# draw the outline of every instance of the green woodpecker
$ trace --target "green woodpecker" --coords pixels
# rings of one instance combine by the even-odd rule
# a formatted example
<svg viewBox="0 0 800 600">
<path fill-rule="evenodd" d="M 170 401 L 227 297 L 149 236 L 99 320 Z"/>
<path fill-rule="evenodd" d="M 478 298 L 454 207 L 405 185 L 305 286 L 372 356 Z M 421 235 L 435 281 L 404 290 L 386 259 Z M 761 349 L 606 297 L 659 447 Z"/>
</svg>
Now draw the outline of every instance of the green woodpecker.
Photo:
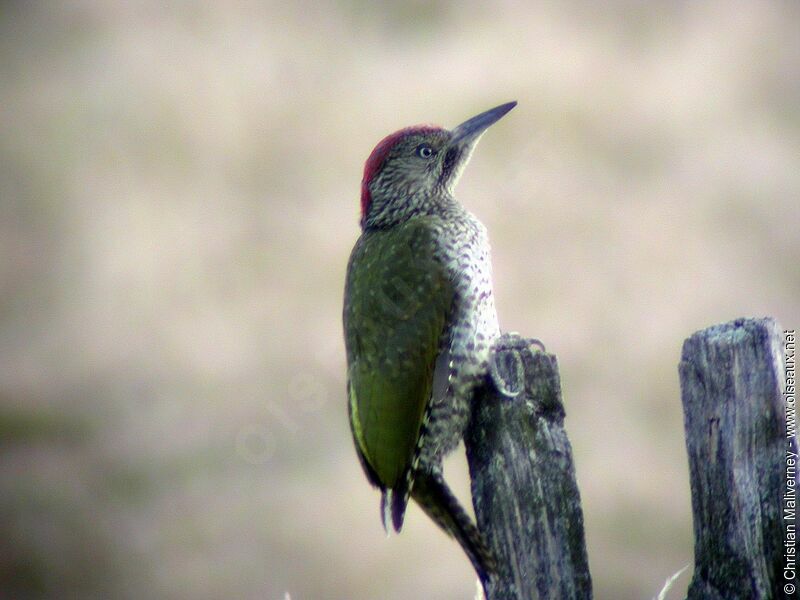
<svg viewBox="0 0 800 600">
<path fill-rule="evenodd" d="M 403 129 L 381 140 L 366 161 L 361 188 L 361 235 L 352 251 L 347 269 L 343 317 L 348 370 L 349 417 L 357 453 L 369 481 L 382 491 L 381 512 L 385 528 L 401 529 L 409 497 L 413 498 L 434 521 L 460 543 L 484 583 L 493 570 L 493 562 L 478 530 L 443 480 L 442 460 L 462 439 L 469 417 L 474 389 L 486 375 L 492 342 L 500 335 L 493 294 L 489 240 L 484 225 L 454 198 L 454 188 L 482 133 L 517 104 L 513 101 L 482 113 L 451 130 L 435 126 L 414 126 Z"/>
</svg>

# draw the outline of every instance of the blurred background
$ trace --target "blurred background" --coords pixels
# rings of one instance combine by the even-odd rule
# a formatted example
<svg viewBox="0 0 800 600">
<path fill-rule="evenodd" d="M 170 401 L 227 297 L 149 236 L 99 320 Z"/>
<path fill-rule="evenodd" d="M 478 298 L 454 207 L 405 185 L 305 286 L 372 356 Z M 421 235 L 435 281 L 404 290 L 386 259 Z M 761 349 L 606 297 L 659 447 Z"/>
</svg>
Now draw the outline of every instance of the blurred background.
<svg viewBox="0 0 800 600">
<path fill-rule="evenodd" d="M 177 2 L 4 2 L 0 12 L 0 596 L 11 598 L 183 598 L 340 599 L 473 598 L 476 580 L 464 555 L 414 506 L 402 534 L 387 540 L 379 522 L 377 492 L 368 486 L 355 456 L 346 417 L 341 301 L 345 264 L 358 232 L 358 201 L 362 164 L 381 136 L 420 121 L 452 125 L 511 98 L 520 105 L 485 135 L 458 188 L 458 196 L 488 227 L 493 243 L 497 303 L 503 328 L 539 338 L 558 356 L 585 515 L 586 537 L 597 599 L 654 598 L 665 579 L 693 560 L 691 510 L 677 370 L 682 340 L 696 330 L 741 316 L 775 316 L 784 327 L 800 326 L 800 5 L 794 2 L 570 2 Z M 467 464 L 460 453 L 447 463 L 447 477 L 468 504 Z M 677 581 L 670 598 L 683 598 L 691 569 Z"/>
</svg>

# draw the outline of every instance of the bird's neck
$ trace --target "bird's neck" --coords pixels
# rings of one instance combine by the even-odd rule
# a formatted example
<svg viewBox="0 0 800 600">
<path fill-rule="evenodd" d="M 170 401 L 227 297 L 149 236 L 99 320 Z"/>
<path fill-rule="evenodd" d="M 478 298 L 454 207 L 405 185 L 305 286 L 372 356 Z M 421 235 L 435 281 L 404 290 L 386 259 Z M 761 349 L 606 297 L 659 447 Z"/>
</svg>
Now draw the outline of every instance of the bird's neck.
<svg viewBox="0 0 800 600">
<path fill-rule="evenodd" d="M 400 225 L 413 217 L 422 215 L 439 216 L 446 219 L 463 214 L 465 210 L 448 191 L 442 189 L 432 193 L 426 193 L 403 198 L 389 198 L 374 204 L 369 214 L 362 219 L 361 226 L 364 231 L 375 229 L 385 229 Z"/>
</svg>

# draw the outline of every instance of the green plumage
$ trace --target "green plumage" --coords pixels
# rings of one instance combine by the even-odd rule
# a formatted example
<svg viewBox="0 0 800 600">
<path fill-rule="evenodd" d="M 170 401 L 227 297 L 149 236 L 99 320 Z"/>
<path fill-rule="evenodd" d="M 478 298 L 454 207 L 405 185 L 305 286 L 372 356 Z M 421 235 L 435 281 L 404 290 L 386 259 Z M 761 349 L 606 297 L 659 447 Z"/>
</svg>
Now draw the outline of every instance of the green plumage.
<svg viewBox="0 0 800 600">
<path fill-rule="evenodd" d="M 382 489 L 404 490 L 404 479 L 413 459 L 425 411 L 431 397 L 434 368 L 453 299 L 453 285 L 444 266 L 436 259 L 435 232 L 439 218 L 419 216 L 389 230 L 368 230 L 359 239 L 350 257 L 345 288 L 344 325 L 347 356 L 350 421 L 358 453 L 370 480 Z"/>
<path fill-rule="evenodd" d="M 492 344 L 500 334 L 491 281 L 490 249 L 485 227 L 453 198 L 453 189 L 483 132 L 515 106 L 513 101 L 476 115 L 450 131 L 436 126 L 413 126 L 396 131 L 380 141 L 367 159 L 361 184 L 361 234 L 349 258 L 344 297 L 344 329 L 348 368 L 348 409 L 357 453 L 370 482 L 382 491 L 380 508 L 385 528 L 401 529 L 409 497 L 414 499 L 432 520 L 463 547 L 485 587 L 495 571 L 495 563 L 478 529 L 449 489 L 442 475 L 442 459 L 458 445 L 468 424 L 475 389 L 485 380 Z"/>
</svg>

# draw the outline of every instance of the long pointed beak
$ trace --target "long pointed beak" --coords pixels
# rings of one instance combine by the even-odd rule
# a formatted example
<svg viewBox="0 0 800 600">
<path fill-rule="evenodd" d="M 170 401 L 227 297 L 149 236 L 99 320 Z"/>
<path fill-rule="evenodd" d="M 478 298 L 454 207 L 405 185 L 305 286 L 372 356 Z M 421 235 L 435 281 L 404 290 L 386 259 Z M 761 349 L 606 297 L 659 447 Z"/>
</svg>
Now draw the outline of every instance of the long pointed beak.
<svg viewBox="0 0 800 600">
<path fill-rule="evenodd" d="M 484 133 L 486 129 L 497 121 L 517 105 L 517 101 L 512 101 L 488 110 L 464 122 L 456 127 L 452 132 L 451 143 L 456 143 L 463 147 L 473 145 L 480 137 Z"/>
</svg>

